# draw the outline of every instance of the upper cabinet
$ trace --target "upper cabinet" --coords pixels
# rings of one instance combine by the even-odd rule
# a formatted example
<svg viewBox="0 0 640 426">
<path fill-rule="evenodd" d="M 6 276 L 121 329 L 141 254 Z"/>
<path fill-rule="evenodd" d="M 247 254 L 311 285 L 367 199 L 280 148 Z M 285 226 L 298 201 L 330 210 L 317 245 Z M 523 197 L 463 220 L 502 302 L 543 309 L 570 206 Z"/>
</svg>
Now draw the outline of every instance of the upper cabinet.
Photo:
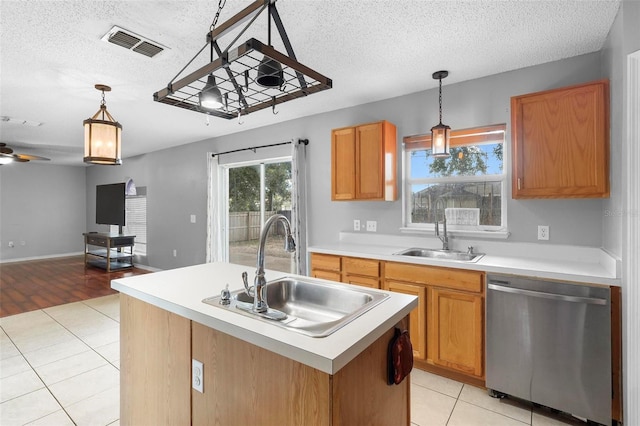
<svg viewBox="0 0 640 426">
<path fill-rule="evenodd" d="M 592 198 L 609 196 L 609 86 L 607 79 L 558 89 L 524 95 L 511 98 L 511 125 L 513 158 L 512 191 L 513 198 Z"/>
<path fill-rule="evenodd" d="M 371 200 L 392 201 L 397 199 L 396 166 L 396 126 L 386 121 L 372 123 L 332 130 L 332 200 Z"/>
</svg>

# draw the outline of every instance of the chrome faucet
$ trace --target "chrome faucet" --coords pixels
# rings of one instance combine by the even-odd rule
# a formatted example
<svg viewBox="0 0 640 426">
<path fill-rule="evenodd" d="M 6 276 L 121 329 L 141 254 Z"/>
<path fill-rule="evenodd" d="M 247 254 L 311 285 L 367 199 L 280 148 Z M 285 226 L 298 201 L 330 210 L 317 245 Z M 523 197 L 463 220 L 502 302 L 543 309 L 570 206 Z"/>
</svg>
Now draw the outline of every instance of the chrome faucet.
<svg viewBox="0 0 640 426">
<path fill-rule="evenodd" d="M 435 205 L 435 235 L 441 240 L 443 245 L 442 250 L 449 250 L 449 243 L 447 231 L 446 214 L 444 201 L 441 197 L 436 200 Z M 442 206 L 443 218 L 443 230 L 444 228 L 443 236 L 440 235 L 438 217 L 438 204 L 442 202 L 443 208 Z"/>
<path fill-rule="evenodd" d="M 265 245 L 268 232 L 272 224 L 278 221 L 282 221 L 286 231 L 285 244 L 284 249 L 290 253 L 294 252 L 296 247 L 295 242 L 291 233 L 291 228 L 289 220 L 282 214 L 277 214 L 270 217 L 265 223 L 262 229 L 257 254 L 257 269 L 253 287 L 248 286 L 246 271 L 242 275 L 245 291 L 249 296 L 254 297 L 254 301 L 252 311 L 255 313 L 266 313 L 269 309 L 267 301 L 266 290 L 266 283 L 264 267 L 265 257 Z"/>
</svg>

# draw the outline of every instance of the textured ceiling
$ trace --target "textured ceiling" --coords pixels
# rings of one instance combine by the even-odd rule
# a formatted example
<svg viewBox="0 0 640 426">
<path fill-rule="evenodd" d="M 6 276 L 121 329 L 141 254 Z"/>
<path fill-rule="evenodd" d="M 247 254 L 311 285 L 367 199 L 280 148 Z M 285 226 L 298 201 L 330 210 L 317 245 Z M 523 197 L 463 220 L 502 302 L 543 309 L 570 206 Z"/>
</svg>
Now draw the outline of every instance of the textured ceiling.
<svg viewBox="0 0 640 426">
<path fill-rule="evenodd" d="M 152 94 L 167 85 L 203 45 L 218 5 L 217 0 L 130 1 L 60 1 L 0 0 L 0 115 L 44 124 L 34 127 L 0 121 L 0 141 L 19 148 L 16 152 L 47 156 L 62 164 L 82 165 L 83 135 L 82 121 L 97 112 L 102 94 L 94 89 L 95 83 L 109 84 L 113 90 L 105 95 L 109 111 L 123 126 L 123 158 L 318 113 L 438 87 L 430 73 L 442 69 L 451 71 L 445 85 L 600 50 L 618 11 L 620 0 L 489 1 L 345 0 L 278 0 L 277 6 L 299 62 L 333 79 L 333 89 L 280 105 L 276 116 L 268 109 L 243 117 L 244 124 L 211 117 L 208 127 L 204 115 L 153 102 Z M 169 47 L 152 59 L 100 39 L 114 24 Z M 266 12 L 259 17 L 240 41 L 252 36 L 266 43 Z M 219 25 L 252 1 L 228 0 L 219 18 Z M 189 71 L 208 63 L 207 53 L 198 57 Z M 273 47 L 284 52 L 274 27 Z M 229 35 L 219 45 L 226 46 L 236 34 Z"/>
</svg>

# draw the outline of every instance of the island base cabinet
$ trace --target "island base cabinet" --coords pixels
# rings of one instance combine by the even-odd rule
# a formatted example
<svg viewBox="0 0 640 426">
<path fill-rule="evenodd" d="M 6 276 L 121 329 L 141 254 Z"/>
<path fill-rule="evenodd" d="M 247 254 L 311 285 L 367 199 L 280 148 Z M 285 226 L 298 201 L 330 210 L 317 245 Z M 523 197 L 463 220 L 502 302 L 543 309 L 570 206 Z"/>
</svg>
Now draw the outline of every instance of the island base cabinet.
<svg viewBox="0 0 640 426">
<path fill-rule="evenodd" d="M 333 376 L 282 356 L 194 322 L 192 328 L 192 357 L 204 363 L 204 393 L 192 390 L 192 424 L 197 425 L 300 425 L 304 424 L 333 426 L 362 424 L 371 425 L 409 425 L 409 378 L 396 386 L 387 386 L 386 375 L 387 346 L 394 333 L 391 329 Z"/>
<path fill-rule="evenodd" d="M 121 388 L 120 425 L 190 425 L 191 349 L 191 321 L 187 319 L 124 294 L 120 294 L 120 384 Z"/>
</svg>

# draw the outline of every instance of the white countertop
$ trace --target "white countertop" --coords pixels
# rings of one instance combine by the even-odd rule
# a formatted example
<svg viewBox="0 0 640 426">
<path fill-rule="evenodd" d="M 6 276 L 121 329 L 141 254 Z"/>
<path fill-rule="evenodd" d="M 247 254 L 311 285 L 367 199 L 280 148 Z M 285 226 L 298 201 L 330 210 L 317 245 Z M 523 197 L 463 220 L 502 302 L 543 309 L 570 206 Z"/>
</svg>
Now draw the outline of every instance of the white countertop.
<svg viewBox="0 0 640 426">
<path fill-rule="evenodd" d="M 411 247 L 440 248 L 438 240 L 423 238 L 419 239 L 400 236 L 370 235 L 347 233 L 341 233 L 338 243 L 316 245 L 308 248 L 309 252 L 366 258 L 407 263 L 464 269 L 555 280 L 578 283 L 620 286 L 619 262 L 602 249 L 587 247 L 517 243 L 477 241 L 473 242 L 475 252 L 486 254 L 478 261 L 473 263 L 439 259 L 393 255 L 398 252 Z M 453 248 L 466 250 L 466 243 L 459 247 Z"/>
<path fill-rule="evenodd" d="M 204 298 L 219 295 L 227 283 L 231 291 L 243 288 L 241 273 L 247 271 L 252 281 L 255 268 L 225 263 L 210 263 L 200 265 L 111 280 L 111 285 L 115 290 L 202 324 L 327 373 L 334 374 L 407 315 L 418 304 L 415 296 L 386 292 L 390 297 L 327 337 L 314 338 L 253 318 L 203 303 Z M 267 270 L 266 277 L 268 281 L 278 278 L 296 275 Z"/>
</svg>

